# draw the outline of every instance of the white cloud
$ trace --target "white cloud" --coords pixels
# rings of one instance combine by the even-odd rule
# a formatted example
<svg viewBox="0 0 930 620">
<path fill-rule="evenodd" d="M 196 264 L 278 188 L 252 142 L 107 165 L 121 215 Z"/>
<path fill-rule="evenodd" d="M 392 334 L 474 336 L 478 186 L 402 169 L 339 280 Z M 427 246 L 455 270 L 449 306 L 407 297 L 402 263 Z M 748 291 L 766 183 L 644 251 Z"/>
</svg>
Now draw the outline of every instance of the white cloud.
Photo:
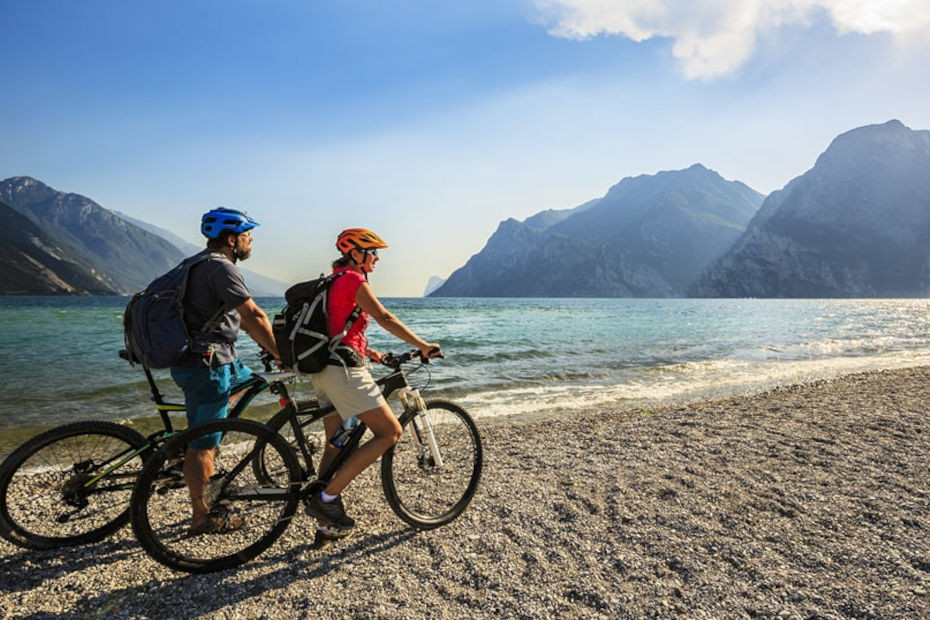
<svg viewBox="0 0 930 620">
<path fill-rule="evenodd" d="M 688 78 L 709 79 L 733 73 L 747 61 L 755 49 L 757 38 L 786 25 L 803 25 L 817 15 L 827 16 L 839 33 L 888 33 L 901 41 L 929 38 L 930 32 L 930 0 L 535 0 L 551 35 L 574 39 L 585 39 L 600 35 L 622 35 L 638 43 L 657 36 L 673 39 L 672 53 L 681 62 L 683 71 Z"/>
</svg>

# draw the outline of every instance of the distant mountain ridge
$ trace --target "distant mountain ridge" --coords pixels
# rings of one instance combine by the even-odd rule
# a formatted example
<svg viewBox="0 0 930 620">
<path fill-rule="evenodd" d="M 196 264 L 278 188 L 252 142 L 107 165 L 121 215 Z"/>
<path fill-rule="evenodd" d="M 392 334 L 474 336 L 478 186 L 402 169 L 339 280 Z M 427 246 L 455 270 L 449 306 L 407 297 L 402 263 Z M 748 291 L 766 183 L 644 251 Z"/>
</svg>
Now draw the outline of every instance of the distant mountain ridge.
<svg viewBox="0 0 930 620">
<path fill-rule="evenodd" d="M 282 297 L 290 284 L 274 279 L 244 268 L 240 262 L 239 266 L 250 292 L 257 297 Z M 186 256 L 190 256 L 202 250 L 206 246 L 197 246 L 183 239 L 174 233 L 146 222 L 137 219 L 117 211 L 112 212 L 119 217 L 166 240 L 177 248 Z"/>
<path fill-rule="evenodd" d="M 148 223 L 105 209 L 91 199 L 77 194 L 60 192 L 31 177 L 19 176 L 0 181 L 0 201 L 9 211 L 5 220 L 10 222 L 0 239 L 0 253 L 9 272 L 0 279 L 0 294 L 132 294 L 142 289 L 155 278 L 202 248 L 187 243 L 172 233 Z M 287 287 L 285 283 L 243 269 L 248 286 L 255 296 L 281 296 Z"/>
<path fill-rule="evenodd" d="M 813 168 L 768 197 L 746 231 L 726 254 L 712 264 L 690 290 L 691 295 L 709 297 L 859 297 L 924 296 L 930 293 L 930 131 L 913 131 L 895 119 L 886 123 L 858 128 L 838 136 L 817 160 Z"/>
<path fill-rule="evenodd" d="M 548 209 L 521 221 L 504 219 L 482 249 L 444 282 L 432 278 L 424 294 L 435 296 L 590 297 L 906 297 L 930 295 L 930 130 L 912 130 L 895 120 L 850 130 L 836 137 L 810 170 L 765 198 L 741 182 L 728 180 L 699 164 L 680 170 L 624 178 L 601 197 L 568 209 Z M 180 240 L 166 230 L 110 212 L 85 196 L 59 192 L 30 177 L 13 177 L 0 182 L 0 214 L 7 223 L 0 233 L 0 253 L 6 272 L 0 275 L 0 294 L 132 294 L 199 247 L 174 245 Z M 269 279 L 265 290 L 258 275 L 248 274 L 246 279 L 256 295 L 279 295 L 286 284 Z"/>
<path fill-rule="evenodd" d="M 665 297 L 680 296 L 708 263 L 726 251 L 742 232 L 763 201 L 762 195 L 740 182 L 728 181 L 698 163 L 687 169 L 624 178 L 603 196 L 572 209 L 543 211 L 522 222 L 512 219 L 504 220 L 482 250 L 457 271 L 431 296 L 512 296 Z"/>
<path fill-rule="evenodd" d="M 4 268 L 0 271 L 0 290 L 8 294 L 113 294 L 113 290 L 94 273 L 93 267 L 79 260 L 68 258 L 67 252 L 43 232 L 28 218 L 0 201 L 0 218 L 5 223 L 0 229 L 0 260 Z"/>
<path fill-rule="evenodd" d="M 99 278 L 112 291 L 119 294 L 130 294 L 142 289 L 155 277 L 168 270 L 184 257 L 179 250 L 163 239 L 127 222 L 84 196 L 59 192 L 30 177 L 13 177 L 0 182 L 0 200 L 30 219 L 47 235 L 56 240 L 70 255 L 93 265 Z"/>
<path fill-rule="evenodd" d="M 428 281 L 424 289 L 423 297 L 427 297 L 434 291 L 440 287 L 445 281 L 445 280 L 437 276 L 431 276 Z"/>
</svg>

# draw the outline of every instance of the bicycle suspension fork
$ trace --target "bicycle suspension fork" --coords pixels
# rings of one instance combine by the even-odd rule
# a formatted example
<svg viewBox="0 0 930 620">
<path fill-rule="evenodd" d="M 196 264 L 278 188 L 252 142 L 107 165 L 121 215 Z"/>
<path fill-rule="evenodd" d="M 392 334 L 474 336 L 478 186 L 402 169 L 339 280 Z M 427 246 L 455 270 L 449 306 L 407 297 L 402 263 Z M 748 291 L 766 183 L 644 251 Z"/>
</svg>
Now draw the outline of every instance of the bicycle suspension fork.
<svg viewBox="0 0 930 620">
<path fill-rule="evenodd" d="M 426 414 L 426 404 L 416 389 L 406 387 L 399 390 L 399 396 L 406 412 L 412 414 L 412 421 L 415 439 L 421 448 L 425 445 L 431 456 L 435 467 L 442 467 L 443 461 L 429 418 Z"/>
</svg>

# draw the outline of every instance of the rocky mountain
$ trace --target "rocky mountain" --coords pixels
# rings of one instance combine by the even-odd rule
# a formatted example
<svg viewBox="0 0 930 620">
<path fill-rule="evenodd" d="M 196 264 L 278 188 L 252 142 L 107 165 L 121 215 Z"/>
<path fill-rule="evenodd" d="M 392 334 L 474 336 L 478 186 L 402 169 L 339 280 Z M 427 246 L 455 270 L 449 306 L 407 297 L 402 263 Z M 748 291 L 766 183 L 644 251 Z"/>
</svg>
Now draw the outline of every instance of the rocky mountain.
<svg viewBox="0 0 930 620">
<path fill-rule="evenodd" d="M 257 297 L 282 297 L 286 289 L 290 287 L 290 284 L 271 278 L 250 270 L 242 268 L 242 263 L 238 263 L 251 293 Z M 118 211 L 113 211 L 116 215 L 130 223 L 135 225 L 166 240 L 177 248 L 186 256 L 192 255 L 202 250 L 206 246 L 202 245 L 198 246 L 186 241 L 172 232 L 124 214 Z"/>
<path fill-rule="evenodd" d="M 203 249 L 203 246 L 198 246 L 185 240 L 176 234 L 168 230 L 155 225 L 133 217 L 116 210 L 111 211 L 120 218 L 126 221 L 166 240 L 174 246 L 186 256 L 191 255 Z"/>
<path fill-rule="evenodd" d="M 93 266 L 97 277 L 108 289 L 121 294 L 130 294 L 142 289 L 155 277 L 168 270 L 184 257 L 178 249 L 162 238 L 125 221 L 88 198 L 77 194 L 59 192 L 30 177 L 13 177 L 0 182 L 0 200 L 28 218 L 50 238 L 54 239 L 68 257 Z"/>
<path fill-rule="evenodd" d="M 68 253 L 42 231 L 28 218 L 0 201 L 0 219 L 4 224 L 0 229 L 0 261 L 3 265 L 0 275 L 0 291 L 9 294 L 41 295 L 52 294 L 111 294 L 115 292 L 95 274 L 92 266 L 77 259 L 68 259 Z"/>
<path fill-rule="evenodd" d="M 430 295 L 434 291 L 440 287 L 445 281 L 445 280 L 437 276 L 431 276 L 428 281 L 425 287 L 423 295 L 425 297 Z"/>
<path fill-rule="evenodd" d="M 522 222 L 512 219 L 502 222 L 483 249 L 450 277 L 432 296 L 679 297 L 707 265 L 728 249 L 741 234 L 762 202 L 763 196 L 740 182 L 727 181 L 698 163 L 689 169 L 625 178 L 603 196 L 572 209 L 541 212 Z"/>
<path fill-rule="evenodd" d="M 858 128 L 838 136 L 816 162 L 813 168 L 769 196 L 743 235 L 726 254 L 710 266 L 690 290 L 693 295 L 709 297 L 858 297 L 923 296 L 930 293 L 930 131 L 914 131 L 895 120 L 882 124 Z"/>
</svg>

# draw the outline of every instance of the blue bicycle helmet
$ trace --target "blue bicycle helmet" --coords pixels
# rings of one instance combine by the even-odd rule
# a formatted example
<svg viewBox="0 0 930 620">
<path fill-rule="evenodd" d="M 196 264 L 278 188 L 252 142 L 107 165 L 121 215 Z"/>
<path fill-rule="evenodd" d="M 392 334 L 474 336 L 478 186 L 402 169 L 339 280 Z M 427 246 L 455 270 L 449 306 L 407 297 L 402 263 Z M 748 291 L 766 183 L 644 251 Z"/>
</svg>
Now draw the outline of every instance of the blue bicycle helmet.
<svg viewBox="0 0 930 620">
<path fill-rule="evenodd" d="M 227 207 L 219 207 L 204 214 L 202 218 L 201 231 L 203 235 L 210 239 L 216 239 L 223 230 L 228 230 L 238 234 L 248 231 L 259 226 L 259 222 L 248 216 L 244 213 Z"/>
</svg>

